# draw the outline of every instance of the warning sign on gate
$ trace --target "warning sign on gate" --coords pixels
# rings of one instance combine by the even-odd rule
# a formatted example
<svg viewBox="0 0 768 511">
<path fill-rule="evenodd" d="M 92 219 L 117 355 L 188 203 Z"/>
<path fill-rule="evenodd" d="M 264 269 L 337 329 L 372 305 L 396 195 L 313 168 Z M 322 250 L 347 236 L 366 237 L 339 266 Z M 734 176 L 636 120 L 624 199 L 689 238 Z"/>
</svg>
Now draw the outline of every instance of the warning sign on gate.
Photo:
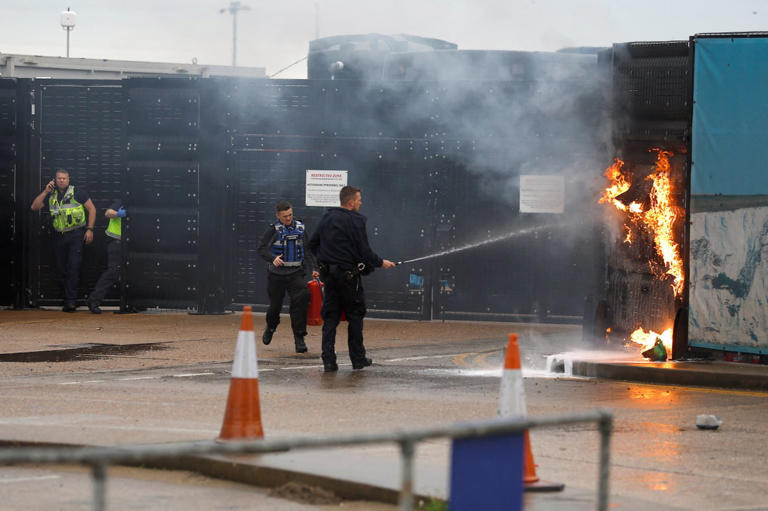
<svg viewBox="0 0 768 511">
<path fill-rule="evenodd" d="M 339 193 L 341 188 L 347 185 L 348 171 L 344 170 L 306 170 L 306 196 L 305 200 L 306 206 L 333 207 L 339 206 Z"/>
<path fill-rule="evenodd" d="M 564 213 L 564 178 L 560 175 L 520 175 L 520 213 Z"/>
</svg>

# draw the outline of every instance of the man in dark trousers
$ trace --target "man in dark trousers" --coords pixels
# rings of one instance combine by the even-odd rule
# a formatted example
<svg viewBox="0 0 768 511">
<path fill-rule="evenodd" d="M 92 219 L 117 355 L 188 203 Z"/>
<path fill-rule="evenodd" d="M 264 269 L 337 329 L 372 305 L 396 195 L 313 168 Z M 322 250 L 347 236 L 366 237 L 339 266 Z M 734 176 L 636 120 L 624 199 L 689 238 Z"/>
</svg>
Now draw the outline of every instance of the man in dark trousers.
<svg viewBox="0 0 768 511">
<path fill-rule="evenodd" d="M 109 218 L 109 222 L 105 233 L 110 239 L 107 248 L 107 254 L 108 258 L 106 270 L 102 273 L 88 297 L 87 304 L 91 313 L 96 314 L 101 314 L 100 305 L 109 290 L 118 279 L 120 275 L 122 219 L 126 216 L 127 212 L 122 205 L 120 200 L 115 200 L 105 212 L 105 217 Z"/>
<path fill-rule="evenodd" d="M 366 312 L 365 299 L 361 276 L 372 272 L 376 267 L 389 268 L 396 266 L 393 262 L 379 257 L 369 246 L 366 229 L 366 217 L 358 212 L 362 203 L 360 188 L 345 185 L 340 192 L 340 207 L 329 208 L 321 220 L 309 244 L 309 250 L 316 255 L 325 288 L 325 293 L 321 313 L 323 321 L 322 336 L 322 356 L 325 372 L 338 371 L 335 349 L 335 336 L 341 313 L 345 311 L 348 324 L 348 347 L 353 369 L 362 369 L 372 364 L 372 360 L 367 357 L 363 341 L 363 319 Z"/>
<path fill-rule="evenodd" d="M 96 208 L 84 188 L 71 185 L 68 171 L 57 168 L 55 178 L 48 182 L 43 190 L 33 201 L 31 207 L 32 211 L 39 211 L 47 205 L 51 215 L 54 232 L 53 245 L 57 277 L 62 286 L 64 298 L 63 312 L 72 312 L 76 311 L 76 298 L 80 267 L 82 260 L 83 243 L 90 244 L 93 240 L 93 227 L 95 222 Z"/>
<path fill-rule="evenodd" d="M 292 205 L 285 200 L 276 204 L 276 214 L 278 221 L 268 227 L 261 240 L 258 250 L 259 255 L 267 262 L 268 279 L 267 290 L 270 302 L 266 317 L 266 325 L 262 338 L 264 344 L 269 345 L 280 320 L 280 311 L 287 291 L 290 301 L 289 309 L 296 353 L 308 352 L 304 338 L 307 334 L 307 309 L 310 299 L 310 294 L 307 284 L 306 270 L 309 269 L 314 277 L 318 276 L 312 255 L 306 252 L 306 241 L 308 237 L 305 225 L 300 221 L 293 218 Z"/>
</svg>

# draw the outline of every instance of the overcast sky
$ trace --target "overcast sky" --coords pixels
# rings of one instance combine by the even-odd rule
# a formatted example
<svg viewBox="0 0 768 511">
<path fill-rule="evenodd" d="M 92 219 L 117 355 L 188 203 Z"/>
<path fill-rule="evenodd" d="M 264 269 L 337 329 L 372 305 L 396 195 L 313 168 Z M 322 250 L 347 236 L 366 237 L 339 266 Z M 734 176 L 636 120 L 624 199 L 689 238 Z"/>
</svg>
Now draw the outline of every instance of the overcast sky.
<svg viewBox="0 0 768 511">
<path fill-rule="evenodd" d="M 554 50 L 567 46 L 608 46 L 614 42 L 686 39 L 695 33 L 768 30 L 768 0 L 359 0 L 241 0 L 252 9 L 238 15 L 238 65 L 265 67 L 269 76 L 306 55 L 309 41 L 317 37 L 358 33 L 409 34 L 442 39 L 458 44 L 459 49 Z M 77 13 L 77 26 L 71 34 L 70 56 L 78 57 L 189 63 L 195 57 L 200 64 L 230 65 L 232 56 L 232 16 L 218 11 L 230 5 L 228 0 L 0 0 L 0 53 L 11 53 L 62 56 L 66 53 L 66 35 L 59 25 L 59 13 L 69 7 Z M 306 78 L 306 63 L 302 62 L 276 77 L 281 78 Z"/>
</svg>

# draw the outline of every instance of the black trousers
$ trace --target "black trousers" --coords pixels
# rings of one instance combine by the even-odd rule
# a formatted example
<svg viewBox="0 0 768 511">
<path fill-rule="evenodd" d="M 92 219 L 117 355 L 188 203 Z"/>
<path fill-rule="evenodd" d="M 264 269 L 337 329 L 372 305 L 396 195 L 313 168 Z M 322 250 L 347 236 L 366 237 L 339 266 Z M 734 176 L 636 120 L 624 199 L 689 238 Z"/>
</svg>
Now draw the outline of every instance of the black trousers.
<svg viewBox="0 0 768 511">
<path fill-rule="evenodd" d="M 118 281 L 120 274 L 121 252 L 121 247 L 120 240 L 114 239 L 107 244 L 107 268 L 100 276 L 88 298 L 88 302 L 94 306 L 99 306 L 114 283 Z"/>
<path fill-rule="evenodd" d="M 84 229 L 81 228 L 62 233 L 55 232 L 53 238 L 53 244 L 55 264 L 57 275 L 57 279 L 62 287 L 64 302 L 68 304 L 75 304 L 77 296 L 77 290 L 84 243 Z"/>
<path fill-rule="evenodd" d="M 323 321 L 322 334 L 322 361 L 327 364 L 336 362 L 335 344 L 336 330 L 340 320 L 342 310 L 345 311 L 348 324 L 348 342 L 349 356 L 352 362 L 357 362 L 365 358 L 366 352 L 363 342 L 363 319 L 366 313 L 365 298 L 361 277 L 359 275 L 352 279 L 347 279 L 343 272 L 327 276 L 324 285 L 324 298 L 321 313 Z"/>
<path fill-rule="evenodd" d="M 286 292 L 288 293 L 290 302 L 289 309 L 292 329 L 294 336 L 306 337 L 307 309 L 310 299 L 310 294 L 303 271 L 297 271 L 287 275 L 282 275 L 269 272 L 268 276 L 267 291 L 270 302 L 266 317 L 267 328 L 275 330 L 280 322 L 280 313 Z"/>
</svg>

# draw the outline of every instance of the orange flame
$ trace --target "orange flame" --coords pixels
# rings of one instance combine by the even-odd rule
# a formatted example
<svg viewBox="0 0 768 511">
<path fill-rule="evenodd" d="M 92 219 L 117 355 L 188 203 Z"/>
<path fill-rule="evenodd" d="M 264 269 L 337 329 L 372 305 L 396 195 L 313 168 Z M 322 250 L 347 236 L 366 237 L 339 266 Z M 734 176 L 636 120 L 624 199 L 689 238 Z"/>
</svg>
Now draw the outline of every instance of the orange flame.
<svg viewBox="0 0 768 511">
<path fill-rule="evenodd" d="M 632 231 L 630 226 L 626 225 L 624 227 L 626 231 L 626 235 L 624 241 L 626 243 L 631 244 L 632 242 Z"/>
<path fill-rule="evenodd" d="M 609 185 L 604 191 L 598 203 L 611 203 L 618 209 L 627 213 L 625 224 L 626 235 L 624 242 L 632 244 L 632 225 L 652 235 L 656 251 L 663 262 L 664 268 L 659 272 L 651 261 L 651 268 L 658 277 L 667 274 L 673 277 L 672 287 L 676 297 L 681 296 L 684 286 L 683 264 L 679 246 L 675 241 L 674 225 L 683 209 L 673 202 L 670 172 L 671 168 L 669 159 L 674 153 L 653 147 L 657 155 L 654 171 L 645 179 L 653 181 L 650 196 L 650 208 L 644 211 L 642 203 L 633 202 L 628 206 L 615 198 L 631 188 L 631 178 L 623 172 L 624 162 L 617 158 L 604 174 L 609 181 Z"/>
<path fill-rule="evenodd" d="M 673 332 L 672 328 L 668 328 L 661 334 L 650 330 L 646 332 L 643 328 L 639 328 L 632 332 L 630 339 L 631 342 L 641 345 L 641 351 L 644 351 L 653 347 L 657 338 L 661 339 L 664 346 L 668 353 L 672 353 Z"/>
<path fill-rule="evenodd" d="M 626 206 L 614 198 L 625 192 L 630 188 L 631 184 L 627 177 L 622 173 L 624 162 L 620 159 L 616 158 L 611 166 L 607 168 L 604 174 L 611 184 L 604 191 L 602 197 L 599 199 L 599 203 L 610 203 L 622 211 L 626 211 Z"/>
<path fill-rule="evenodd" d="M 680 296 L 683 290 L 684 280 L 682 259 L 679 245 L 675 242 L 674 225 L 681 211 L 680 207 L 673 203 L 669 158 L 673 153 L 655 148 L 651 150 L 657 152 L 655 171 L 646 178 L 653 181 L 650 197 L 651 205 L 649 210 L 644 213 L 643 222 L 653 234 L 657 253 L 661 256 L 666 268 L 666 273 L 673 277 L 672 286 L 676 296 Z"/>
</svg>

